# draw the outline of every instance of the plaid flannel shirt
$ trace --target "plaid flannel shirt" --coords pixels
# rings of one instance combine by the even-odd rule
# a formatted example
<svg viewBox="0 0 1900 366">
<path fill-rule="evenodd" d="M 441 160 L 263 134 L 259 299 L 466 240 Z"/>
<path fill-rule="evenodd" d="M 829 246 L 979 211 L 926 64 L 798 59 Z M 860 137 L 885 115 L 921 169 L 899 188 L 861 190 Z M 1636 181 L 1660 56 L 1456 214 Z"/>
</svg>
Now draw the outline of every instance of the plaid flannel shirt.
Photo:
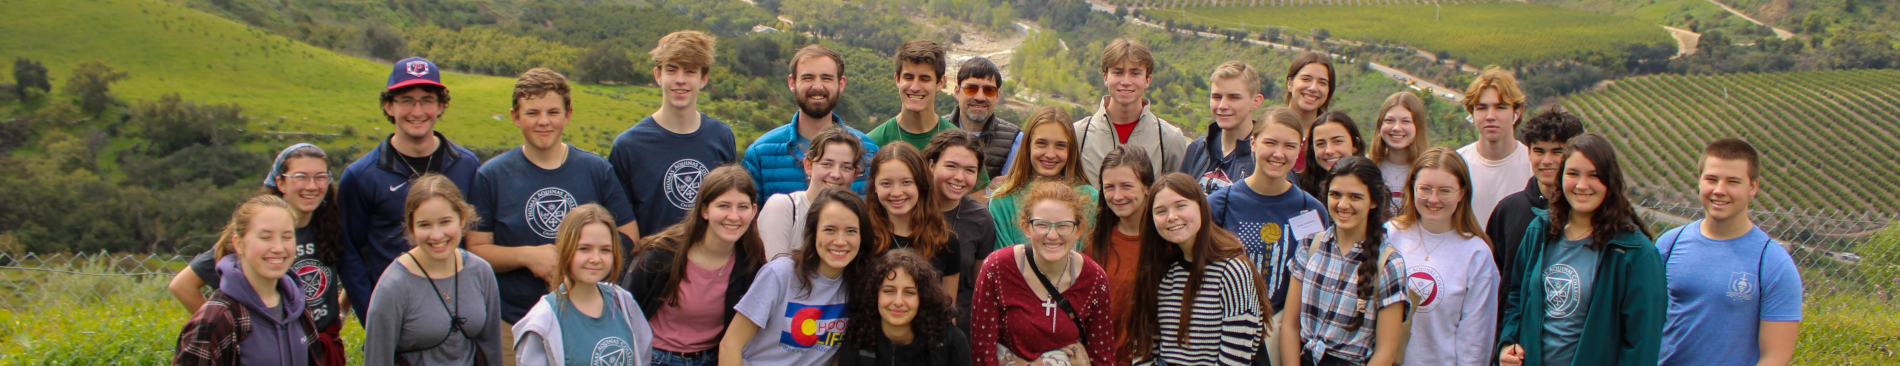
<svg viewBox="0 0 1900 366">
<path fill-rule="evenodd" d="M 1373 299 L 1359 299 L 1356 294 L 1359 283 L 1356 273 L 1361 263 L 1353 259 L 1364 250 L 1373 250 L 1376 259 L 1378 247 L 1356 247 L 1342 256 L 1337 254 L 1338 247 L 1331 228 L 1323 232 L 1301 239 L 1299 247 L 1304 250 L 1295 254 L 1288 267 L 1295 282 L 1289 286 L 1301 286 L 1300 328 L 1302 348 L 1316 359 L 1326 355 L 1357 363 L 1367 362 L 1372 354 L 1379 308 L 1391 305 L 1408 303 L 1404 291 L 1405 265 L 1400 253 L 1393 253 L 1378 272 Z M 1363 312 L 1365 318 L 1358 329 L 1349 331 L 1345 327 Z M 1372 300 L 1376 305 L 1367 307 L 1367 300 Z"/>
</svg>

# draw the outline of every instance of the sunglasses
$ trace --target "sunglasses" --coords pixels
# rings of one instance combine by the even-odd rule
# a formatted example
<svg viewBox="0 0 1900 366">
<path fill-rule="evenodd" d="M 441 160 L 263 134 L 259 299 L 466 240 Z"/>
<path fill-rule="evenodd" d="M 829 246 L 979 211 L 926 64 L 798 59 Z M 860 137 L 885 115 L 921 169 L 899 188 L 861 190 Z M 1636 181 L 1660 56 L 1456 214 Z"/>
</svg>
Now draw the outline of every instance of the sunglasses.
<svg viewBox="0 0 1900 366">
<path fill-rule="evenodd" d="M 996 97 L 1000 91 L 996 86 L 984 85 L 978 85 L 970 84 L 968 85 L 963 85 L 961 89 L 963 94 L 974 96 L 980 93 L 987 97 Z"/>
</svg>

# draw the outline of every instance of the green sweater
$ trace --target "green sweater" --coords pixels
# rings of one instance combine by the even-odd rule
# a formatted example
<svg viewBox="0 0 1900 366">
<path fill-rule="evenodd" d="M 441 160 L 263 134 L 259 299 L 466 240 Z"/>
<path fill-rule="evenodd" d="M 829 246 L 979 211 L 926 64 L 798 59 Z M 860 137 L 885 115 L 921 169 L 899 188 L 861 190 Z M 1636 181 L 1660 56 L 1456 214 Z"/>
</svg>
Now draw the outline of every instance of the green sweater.
<svg viewBox="0 0 1900 366">
<path fill-rule="evenodd" d="M 929 142 L 938 134 L 944 131 L 960 128 L 948 122 L 948 119 L 939 119 L 940 123 L 928 132 L 920 134 L 914 134 L 904 130 L 897 121 L 895 116 L 879 125 L 866 134 L 872 141 L 881 150 L 892 143 L 899 141 L 910 143 L 914 147 L 921 151 L 928 147 Z M 990 178 L 986 172 L 979 169 L 976 175 L 978 179 L 977 185 L 969 189 L 972 191 L 979 191 L 989 186 Z M 983 157 L 982 152 L 978 151 L 976 155 L 980 164 Z"/>
<path fill-rule="evenodd" d="M 1583 331 L 1573 365 L 1654 365 L 1659 362 L 1660 344 L 1667 306 L 1667 290 L 1660 255 L 1650 239 L 1637 232 L 1618 233 L 1600 257 Z M 1504 274 L 1520 276 L 1520 290 L 1512 293 L 1502 305 L 1500 314 L 1499 351 L 1511 345 L 1523 346 L 1526 366 L 1541 366 L 1545 289 L 1541 278 L 1546 245 L 1554 244 L 1558 237 L 1549 235 L 1553 218 L 1544 210 L 1533 210 L 1537 218 L 1528 226 L 1519 249 L 1516 264 Z"/>
</svg>

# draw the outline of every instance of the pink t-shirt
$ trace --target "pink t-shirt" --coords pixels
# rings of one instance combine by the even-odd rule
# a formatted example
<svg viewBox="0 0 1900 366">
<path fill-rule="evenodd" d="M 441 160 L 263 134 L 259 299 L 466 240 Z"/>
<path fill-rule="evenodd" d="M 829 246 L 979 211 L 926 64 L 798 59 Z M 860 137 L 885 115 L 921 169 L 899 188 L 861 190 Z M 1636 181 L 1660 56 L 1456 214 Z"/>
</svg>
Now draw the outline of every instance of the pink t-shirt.
<svg viewBox="0 0 1900 366">
<path fill-rule="evenodd" d="M 716 270 L 709 270 L 687 263 L 686 277 L 680 284 L 679 298 L 676 306 L 667 305 L 660 308 L 651 322 L 654 338 L 653 347 L 666 351 L 683 353 L 707 350 L 716 347 L 720 341 L 719 333 L 727 328 L 723 318 L 725 310 L 725 294 L 734 261 L 729 258 L 723 266 Z"/>
</svg>

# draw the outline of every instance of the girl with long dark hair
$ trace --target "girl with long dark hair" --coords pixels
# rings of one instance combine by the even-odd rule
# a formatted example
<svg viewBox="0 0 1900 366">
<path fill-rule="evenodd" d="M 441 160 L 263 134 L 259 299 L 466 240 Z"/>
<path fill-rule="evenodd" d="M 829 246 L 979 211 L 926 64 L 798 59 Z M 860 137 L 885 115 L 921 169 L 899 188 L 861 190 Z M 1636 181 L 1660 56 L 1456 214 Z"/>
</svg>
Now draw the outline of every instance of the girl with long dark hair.
<svg viewBox="0 0 1900 366">
<path fill-rule="evenodd" d="M 1288 268 L 1295 283 L 1288 288 L 1287 306 L 1297 318 L 1283 322 L 1280 339 L 1281 361 L 1307 365 L 1394 365 L 1403 352 L 1406 314 L 1410 305 L 1405 292 L 1406 265 L 1402 256 L 1389 248 L 1383 225 L 1387 221 L 1389 198 L 1376 162 L 1360 157 L 1346 157 L 1328 173 L 1326 203 L 1336 224 L 1331 228 L 1303 239 Z"/>
<path fill-rule="evenodd" d="M 1138 364 L 1231 365 L 1251 363 L 1266 345 L 1262 342 L 1268 318 L 1273 312 L 1258 279 L 1258 272 L 1247 258 L 1238 237 L 1210 222 L 1211 215 L 1198 183 L 1184 173 L 1170 173 L 1149 190 L 1148 199 L 1153 224 L 1145 225 L 1135 287 L 1154 291 L 1135 291 L 1130 317 L 1123 326 L 1128 336 L 1123 344 Z"/>
<path fill-rule="evenodd" d="M 726 328 L 735 315 L 734 307 L 745 294 L 765 260 L 761 236 L 754 224 L 759 212 L 754 200 L 758 192 L 748 172 L 742 167 L 730 165 L 716 168 L 702 178 L 695 202 L 685 219 L 643 239 L 635 251 L 635 259 L 618 282 L 635 296 L 653 329 L 654 365 L 712 365 L 718 362 L 717 348 Z"/>
</svg>

